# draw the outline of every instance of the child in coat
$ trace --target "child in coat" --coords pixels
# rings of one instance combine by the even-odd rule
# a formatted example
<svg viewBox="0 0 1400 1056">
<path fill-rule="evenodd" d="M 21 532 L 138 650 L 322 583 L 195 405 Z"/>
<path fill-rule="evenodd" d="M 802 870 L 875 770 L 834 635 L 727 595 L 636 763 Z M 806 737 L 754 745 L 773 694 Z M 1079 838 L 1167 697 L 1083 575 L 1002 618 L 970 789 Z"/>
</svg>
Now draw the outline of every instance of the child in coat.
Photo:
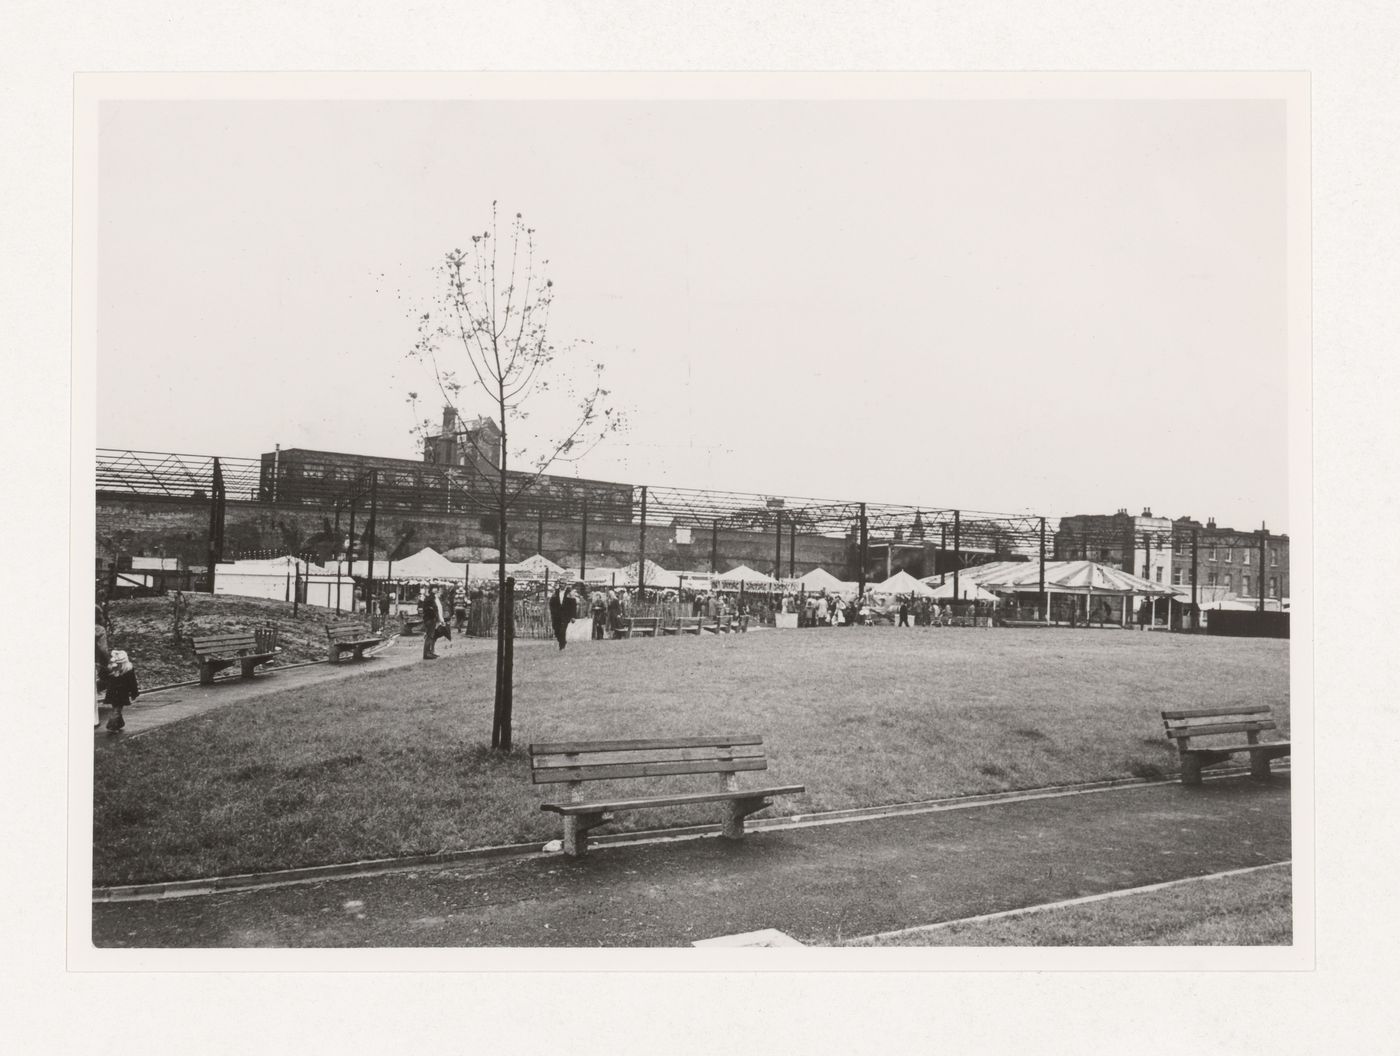
<svg viewBox="0 0 1400 1056">
<path fill-rule="evenodd" d="M 126 652 L 122 650 L 112 650 L 108 666 L 102 682 L 105 687 L 105 702 L 113 711 L 106 724 L 106 729 L 111 733 L 118 733 L 124 726 L 123 709 L 139 696 L 139 688 L 135 671 Z"/>
</svg>

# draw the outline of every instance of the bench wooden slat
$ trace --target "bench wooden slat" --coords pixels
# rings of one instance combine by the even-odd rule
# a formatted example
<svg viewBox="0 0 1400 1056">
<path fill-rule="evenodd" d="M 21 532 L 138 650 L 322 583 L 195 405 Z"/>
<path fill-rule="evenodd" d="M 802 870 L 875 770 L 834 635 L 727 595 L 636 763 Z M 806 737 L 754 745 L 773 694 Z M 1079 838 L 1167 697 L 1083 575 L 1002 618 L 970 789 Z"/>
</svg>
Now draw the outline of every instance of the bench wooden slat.
<svg viewBox="0 0 1400 1056">
<path fill-rule="evenodd" d="M 191 640 L 197 645 L 222 645 L 234 642 L 253 642 L 257 637 L 252 634 L 245 635 L 226 635 L 196 638 Z"/>
<path fill-rule="evenodd" d="M 569 768 L 548 768 L 532 770 L 532 780 L 535 784 L 574 781 L 603 780 L 688 774 L 713 774 L 767 769 L 767 756 L 756 756 L 723 761 L 655 763 L 632 764 L 628 763 L 606 764 Z"/>
<path fill-rule="evenodd" d="M 1166 734 L 1169 738 L 1180 739 L 1245 732 L 1259 732 L 1277 729 L 1277 724 L 1271 720 L 1257 720 L 1248 722 L 1230 723 L 1221 723 L 1181 727 L 1168 725 Z"/>
<path fill-rule="evenodd" d="M 644 757 L 619 759 L 616 752 L 600 752 L 566 753 L 532 756 L 531 766 L 539 769 L 570 768 L 593 765 L 659 763 L 690 761 L 715 761 L 739 758 L 760 758 L 764 756 L 761 749 L 756 752 L 746 749 L 735 750 L 728 747 L 706 747 L 685 749 L 648 749 Z"/>
<path fill-rule="evenodd" d="M 792 785 L 766 788 L 746 789 L 730 792 L 684 794 L 638 799 L 603 801 L 585 803 L 541 804 L 540 810 L 566 815 L 572 815 L 678 805 L 703 802 L 715 802 L 728 800 L 765 798 L 778 795 L 798 794 L 805 791 L 805 785 Z"/>
<path fill-rule="evenodd" d="M 1217 707 L 1198 709 L 1162 711 L 1161 715 L 1164 720 L 1172 720 L 1229 716 L 1236 716 L 1272 713 L 1271 705 L 1241 705 L 1233 707 Z"/>
<path fill-rule="evenodd" d="M 534 756 L 586 752 L 602 752 L 678 748 L 716 747 L 757 745 L 764 743 L 761 735 L 739 734 L 730 736 L 598 741 L 553 742 L 529 744 L 529 755 Z"/>
</svg>

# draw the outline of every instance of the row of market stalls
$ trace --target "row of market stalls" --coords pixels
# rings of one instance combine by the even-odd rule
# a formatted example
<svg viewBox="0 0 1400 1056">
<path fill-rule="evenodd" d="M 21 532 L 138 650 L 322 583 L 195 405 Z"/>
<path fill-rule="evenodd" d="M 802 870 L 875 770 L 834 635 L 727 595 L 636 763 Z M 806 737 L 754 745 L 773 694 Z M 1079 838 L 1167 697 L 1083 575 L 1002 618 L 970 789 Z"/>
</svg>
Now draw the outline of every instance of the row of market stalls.
<svg viewBox="0 0 1400 1056">
<path fill-rule="evenodd" d="M 1039 562 L 1011 561 L 995 562 L 919 579 L 902 569 L 880 583 L 866 584 L 866 592 L 878 600 L 908 597 L 948 601 L 999 603 L 1032 619 L 1046 619 L 1069 603 L 1085 619 L 1105 611 L 1115 623 L 1130 623 L 1146 598 L 1157 620 L 1181 616 L 1169 608 L 1173 602 L 1183 609 L 1192 601 L 1189 589 L 1151 582 L 1114 567 L 1087 560 L 1045 562 L 1043 574 L 1048 606 L 1041 596 L 1042 568 Z M 369 560 L 318 565 L 290 556 L 217 564 L 213 592 L 290 601 L 299 584 L 303 602 L 335 608 L 351 607 L 355 581 L 370 578 Z M 853 598 L 860 587 L 819 567 L 799 578 L 780 580 L 745 565 L 720 573 L 671 571 L 649 560 L 620 567 L 588 569 L 582 581 L 590 587 L 636 587 L 641 580 L 651 589 L 768 593 L 824 593 Z M 375 560 L 373 580 L 395 594 L 399 607 L 412 604 L 427 585 L 472 587 L 494 583 L 499 567 L 493 562 L 454 562 L 431 548 L 395 561 Z M 538 554 L 505 567 L 520 585 L 579 581 L 576 573 Z M 1203 586 L 1196 595 L 1200 609 L 1255 607 Z"/>
</svg>

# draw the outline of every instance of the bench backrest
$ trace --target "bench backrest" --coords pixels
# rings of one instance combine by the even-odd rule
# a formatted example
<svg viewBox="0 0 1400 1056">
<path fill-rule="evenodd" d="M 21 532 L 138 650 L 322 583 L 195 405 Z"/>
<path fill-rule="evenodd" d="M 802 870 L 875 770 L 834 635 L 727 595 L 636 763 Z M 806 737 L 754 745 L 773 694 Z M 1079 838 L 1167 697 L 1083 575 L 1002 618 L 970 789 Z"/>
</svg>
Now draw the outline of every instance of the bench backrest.
<svg viewBox="0 0 1400 1056">
<path fill-rule="evenodd" d="M 356 623 L 342 623 L 340 624 L 328 624 L 326 629 L 329 636 L 333 638 L 352 637 L 362 637 L 371 632 L 366 632 L 362 626 Z"/>
<path fill-rule="evenodd" d="M 738 771 L 767 769 L 767 761 L 759 735 L 660 739 L 542 743 L 529 745 L 532 783 L 536 784 L 604 780 L 690 774 L 732 774 Z"/>
<path fill-rule="evenodd" d="M 219 656 L 258 651 L 257 636 L 252 632 L 234 632 L 230 633 L 191 638 L 195 654 Z"/>
<path fill-rule="evenodd" d="M 1176 741 L 1178 748 L 1186 748 L 1191 738 L 1245 733 L 1249 744 L 1257 743 L 1259 732 L 1277 729 L 1270 705 L 1239 705 L 1234 706 L 1180 710 L 1163 710 L 1161 714 L 1167 737 Z"/>
</svg>

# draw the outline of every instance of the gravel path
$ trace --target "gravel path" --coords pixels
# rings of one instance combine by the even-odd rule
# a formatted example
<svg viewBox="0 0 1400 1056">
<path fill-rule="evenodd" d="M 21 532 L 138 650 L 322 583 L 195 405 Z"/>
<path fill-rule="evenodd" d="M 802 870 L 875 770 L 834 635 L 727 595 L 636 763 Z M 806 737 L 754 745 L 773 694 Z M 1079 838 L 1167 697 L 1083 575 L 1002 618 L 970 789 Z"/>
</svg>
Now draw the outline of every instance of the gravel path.
<svg viewBox="0 0 1400 1056">
<path fill-rule="evenodd" d="M 168 900 L 94 904 L 93 940 L 100 947 L 255 947 L 686 946 L 695 940 L 775 928 L 807 945 L 828 945 L 868 934 L 1290 859 L 1290 779 L 1282 773 L 1266 785 L 1231 777 L 1191 788 L 1167 784 L 839 824 L 755 832 L 737 844 L 712 838 L 593 849 L 579 862 L 544 854 L 463 867 Z"/>
</svg>

